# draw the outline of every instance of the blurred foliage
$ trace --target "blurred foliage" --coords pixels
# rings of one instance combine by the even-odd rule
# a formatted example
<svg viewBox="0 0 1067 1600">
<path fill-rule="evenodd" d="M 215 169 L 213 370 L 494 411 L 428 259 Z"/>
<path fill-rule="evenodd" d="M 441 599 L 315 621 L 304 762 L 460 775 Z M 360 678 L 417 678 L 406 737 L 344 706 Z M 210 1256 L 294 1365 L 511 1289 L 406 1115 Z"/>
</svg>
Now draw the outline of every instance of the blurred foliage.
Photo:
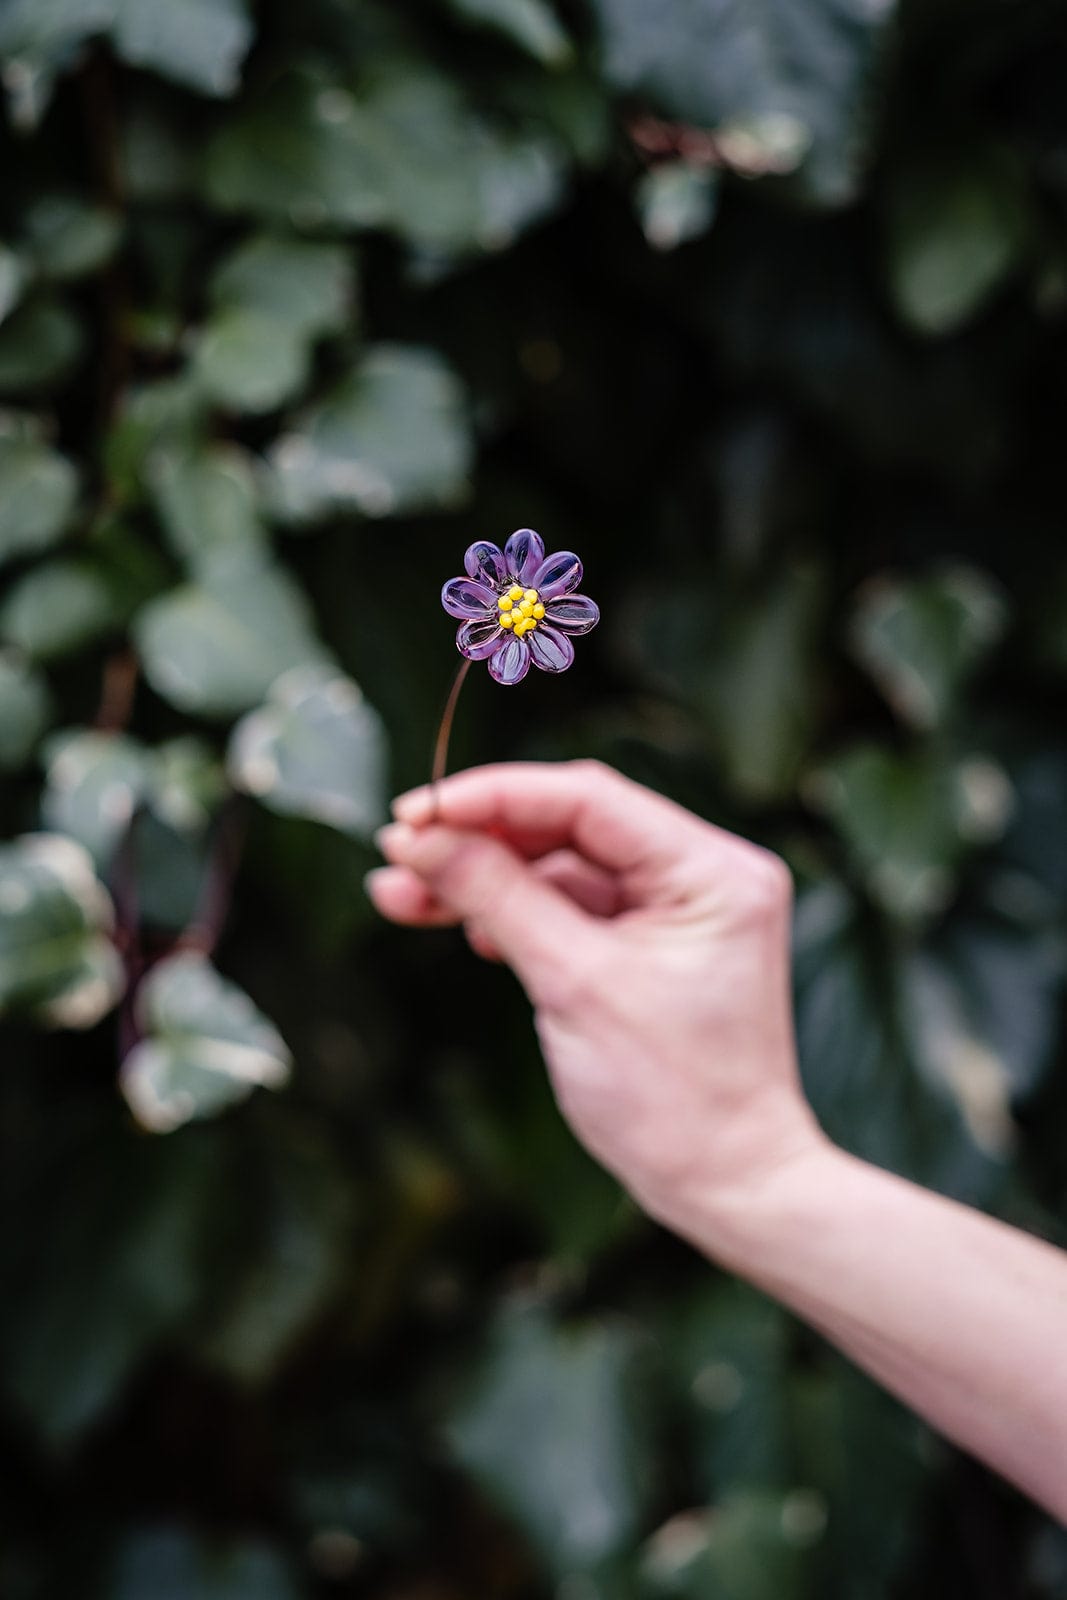
<svg viewBox="0 0 1067 1600">
<path fill-rule="evenodd" d="M 644 1222 L 560 1123 L 511 977 L 476 965 L 458 937 L 380 927 L 360 889 L 389 791 L 419 781 L 456 656 L 436 595 L 469 541 L 529 524 L 582 555 L 606 620 L 566 679 L 505 691 L 472 676 L 457 725 L 454 762 L 594 754 L 786 854 L 797 876 L 796 973 L 802 1068 L 819 1117 L 846 1147 L 1064 1242 L 1067 1232 L 1062 982 L 1067 914 L 1067 569 L 1060 462 L 1067 347 L 1067 24 L 1056 0 L 766 0 L 439 0 L 3 0 L 0 240 L 0 1003 L 8 1017 L 0 1090 L 2 1437 L 11 1472 L 0 1514 L 0 1589 L 6 1600 L 311 1600 L 765 1600 L 1052 1600 L 1067 1593 L 1064 1537 L 768 1304 Z"/>
</svg>

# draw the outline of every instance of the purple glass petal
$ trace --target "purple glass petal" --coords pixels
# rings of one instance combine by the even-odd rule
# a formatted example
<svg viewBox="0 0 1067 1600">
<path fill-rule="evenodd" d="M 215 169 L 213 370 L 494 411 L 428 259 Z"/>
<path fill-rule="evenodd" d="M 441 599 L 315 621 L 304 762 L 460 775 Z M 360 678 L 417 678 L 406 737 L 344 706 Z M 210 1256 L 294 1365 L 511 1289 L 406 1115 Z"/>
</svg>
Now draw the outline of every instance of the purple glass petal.
<svg viewBox="0 0 1067 1600">
<path fill-rule="evenodd" d="M 484 617 L 487 611 L 496 612 L 496 594 L 490 587 L 465 577 L 457 577 L 446 582 L 441 591 L 441 603 L 448 614 L 458 619 L 479 618 Z"/>
<path fill-rule="evenodd" d="M 488 665 L 491 676 L 498 682 L 504 685 L 512 685 L 518 683 L 528 673 L 530 662 L 530 635 L 517 638 L 509 634 L 504 644 L 489 658 Z"/>
<path fill-rule="evenodd" d="M 502 587 L 507 581 L 507 568 L 503 552 L 495 543 L 481 540 L 472 544 L 465 553 L 464 560 L 465 570 L 471 578 L 491 586 Z"/>
<path fill-rule="evenodd" d="M 545 601 L 556 596 L 575 590 L 582 579 L 583 569 L 581 561 L 573 553 L 564 551 L 552 554 L 539 565 L 530 582 L 538 591 L 540 599 Z"/>
<path fill-rule="evenodd" d="M 506 636 L 505 630 L 500 627 L 495 617 L 481 617 L 462 622 L 456 634 L 456 645 L 461 654 L 472 660 L 482 660 L 492 655 L 499 647 Z"/>
<path fill-rule="evenodd" d="M 506 542 L 504 553 L 509 576 L 525 587 L 529 586 L 534 573 L 544 560 L 544 545 L 539 535 L 534 530 L 523 528 L 515 531 Z"/>
<path fill-rule="evenodd" d="M 546 602 L 546 619 L 563 632 L 573 635 L 588 633 L 600 619 L 599 609 L 595 602 L 583 595 L 572 594 L 559 596 Z"/>
<path fill-rule="evenodd" d="M 574 662 L 574 648 L 569 637 L 540 621 L 535 630 L 524 637 L 522 642 L 527 643 L 535 665 L 545 672 L 556 673 L 564 671 Z"/>
</svg>

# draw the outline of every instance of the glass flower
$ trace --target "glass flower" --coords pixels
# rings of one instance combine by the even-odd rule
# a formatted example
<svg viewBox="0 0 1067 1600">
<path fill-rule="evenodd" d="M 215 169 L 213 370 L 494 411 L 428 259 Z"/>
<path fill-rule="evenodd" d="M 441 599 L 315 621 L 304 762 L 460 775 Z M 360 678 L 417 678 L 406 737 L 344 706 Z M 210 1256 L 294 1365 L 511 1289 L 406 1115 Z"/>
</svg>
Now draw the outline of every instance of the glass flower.
<svg viewBox="0 0 1067 1600">
<path fill-rule="evenodd" d="M 441 594 L 443 609 L 461 622 L 456 637 L 457 649 L 470 660 L 487 660 L 490 673 L 500 684 L 511 685 L 523 680 L 532 663 L 544 672 L 562 672 L 574 662 L 573 636 L 589 632 L 599 620 L 599 607 L 588 597 L 575 593 L 583 573 L 582 562 L 571 552 L 559 552 L 546 556 L 542 539 L 532 529 L 519 529 L 509 537 L 503 550 L 489 541 L 477 541 L 466 550 L 464 561 L 466 575 L 446 581 Z"/>
</svg>

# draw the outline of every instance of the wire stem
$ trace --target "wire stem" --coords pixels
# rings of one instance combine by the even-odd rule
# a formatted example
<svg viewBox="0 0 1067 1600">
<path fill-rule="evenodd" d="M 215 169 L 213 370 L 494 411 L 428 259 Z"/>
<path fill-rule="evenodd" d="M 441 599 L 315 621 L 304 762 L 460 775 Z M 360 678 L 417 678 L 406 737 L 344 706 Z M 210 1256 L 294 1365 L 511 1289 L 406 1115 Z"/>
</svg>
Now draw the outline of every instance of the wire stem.
<svg viewBox="0 0 1067 1600">
<path fill-rule="evenodd" d="M 470 659 L 464 658 L 461 662 L 452 683 L 439 724 L 434 745 L 431 776 L 431 784 L 435 787 L 446 773 L 449 742 L 458 698 L 471 664 Z"/>
</svg>

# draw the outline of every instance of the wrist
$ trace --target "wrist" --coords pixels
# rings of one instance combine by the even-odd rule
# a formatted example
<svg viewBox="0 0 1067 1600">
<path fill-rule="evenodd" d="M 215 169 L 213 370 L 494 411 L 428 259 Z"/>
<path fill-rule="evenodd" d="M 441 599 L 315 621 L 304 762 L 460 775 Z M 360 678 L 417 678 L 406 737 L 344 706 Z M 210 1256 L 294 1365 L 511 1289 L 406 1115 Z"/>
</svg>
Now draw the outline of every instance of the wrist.
<svg viewBox="0 0 1067 1600">
<path fill-rule="evenodd" d="M 832 1143 L 812 1118 L 783 1141 L 755 1156 L 729 1181 L 711 1178 L 676 1196 L 670 1217 L 660 1212 L 660 1219 L 721 1266 L 755 1281 L 775 1277 L 778 1260 L 792 1251 L 797 1233 L 817 1225 L 820 1213 L 831 1207 L 843 1171 L 854 1160 Z"/>
</svg>

